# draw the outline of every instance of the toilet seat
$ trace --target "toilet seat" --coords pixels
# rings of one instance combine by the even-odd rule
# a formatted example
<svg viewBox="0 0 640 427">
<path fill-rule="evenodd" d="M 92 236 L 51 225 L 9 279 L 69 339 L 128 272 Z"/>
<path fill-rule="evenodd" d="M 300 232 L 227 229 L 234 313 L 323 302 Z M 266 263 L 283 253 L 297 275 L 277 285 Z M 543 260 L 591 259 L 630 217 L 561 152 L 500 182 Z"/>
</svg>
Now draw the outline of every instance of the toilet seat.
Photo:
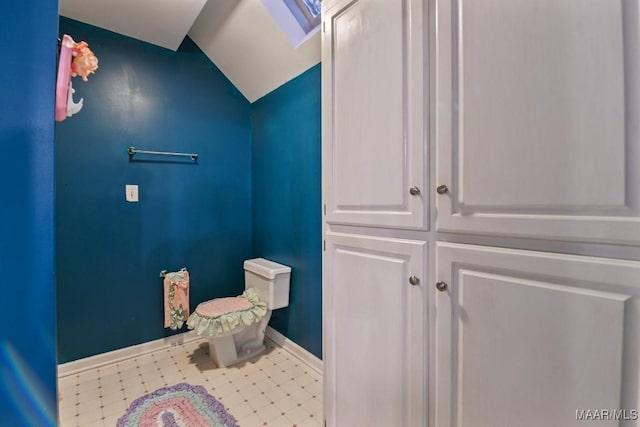
<svg viewBox="0 0 640 427">
<path fill-rule="evenodd" d="M 202 303 L 197 306 L 195 311 L 189 317 L 187 321 L 188 328 L 194 330 L 199 335 L 210 337 L 220 336 L 244 327 L 249 326 L 260 321 L 265 315 L 267 311 L 267 307 L 266 303 L 260 300 L 256 289 L 252 288 L 246 290 L 241 296 L 233 297 L 219 298 L 207 301 Z"/>
</svg>

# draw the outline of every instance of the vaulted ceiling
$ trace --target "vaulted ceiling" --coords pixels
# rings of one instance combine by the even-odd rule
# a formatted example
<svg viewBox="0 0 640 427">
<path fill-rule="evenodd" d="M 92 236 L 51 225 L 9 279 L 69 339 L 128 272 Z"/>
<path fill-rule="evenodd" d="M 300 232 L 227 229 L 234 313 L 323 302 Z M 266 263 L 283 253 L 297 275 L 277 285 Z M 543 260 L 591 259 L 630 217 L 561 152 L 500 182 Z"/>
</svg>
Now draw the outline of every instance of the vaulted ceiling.
<svg viewBox="0 0 640 427">
<path fill-rule="evenodd" d="M 249 101 L 253 102 L 306 70 L 320 61 L 320 36 L 318 32 L 297 47 L 293 47 L 285 34 L 265 7 L 262 0 L 91 0 L 60 0 L 60 14 L 67 17 L 169 49 L 176 50 L 188 34 L 211 60 L 244 95 Z"/>
</svg>

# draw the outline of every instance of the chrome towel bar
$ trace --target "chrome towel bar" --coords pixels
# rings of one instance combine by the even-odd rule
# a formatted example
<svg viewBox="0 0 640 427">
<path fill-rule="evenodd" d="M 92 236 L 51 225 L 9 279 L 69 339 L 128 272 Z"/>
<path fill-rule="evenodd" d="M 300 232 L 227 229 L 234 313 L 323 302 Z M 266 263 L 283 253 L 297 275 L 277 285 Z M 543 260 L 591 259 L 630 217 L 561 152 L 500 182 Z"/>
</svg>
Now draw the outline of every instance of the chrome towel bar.
<svg viewBox="0 0 640 427">
<path fill-rule="evenodd" d="M 176 156 L 180 156 L 189 157 L 194 161 L 198 159 L 198 154 L 194 153 L 189 153 L 167 152 L 157 151 L 141 150 L 137 149 L 131 145 L 127 150 L 130 157 L 136 154 L 144 154 L 159 155 Z"/>
</svg>

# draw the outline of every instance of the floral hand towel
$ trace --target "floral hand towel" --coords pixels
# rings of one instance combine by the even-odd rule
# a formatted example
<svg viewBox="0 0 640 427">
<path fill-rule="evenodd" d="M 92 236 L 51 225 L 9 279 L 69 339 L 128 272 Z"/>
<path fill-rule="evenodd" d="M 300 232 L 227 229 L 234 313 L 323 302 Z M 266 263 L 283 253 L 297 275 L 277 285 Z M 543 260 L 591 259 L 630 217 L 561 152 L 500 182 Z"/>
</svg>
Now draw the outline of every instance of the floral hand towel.
<svg viewBox="0 0 640 427">
<path fill-rule="evenodd" d="M 169 327 L 173 330 L 180 329 L 189 317 L 189 273 L 185 268 L 177 272 L 166 273 L 164 280 L 164 288 L 165 328 Z"/>
</svg>

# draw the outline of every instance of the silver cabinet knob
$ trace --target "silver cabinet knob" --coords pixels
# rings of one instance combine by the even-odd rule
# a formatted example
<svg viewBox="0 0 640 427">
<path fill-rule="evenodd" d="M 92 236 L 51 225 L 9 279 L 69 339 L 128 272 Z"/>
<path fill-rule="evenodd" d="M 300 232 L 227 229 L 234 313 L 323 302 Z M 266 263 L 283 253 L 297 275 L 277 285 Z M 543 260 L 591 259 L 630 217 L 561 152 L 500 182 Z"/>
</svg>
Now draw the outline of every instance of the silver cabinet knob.
<svg viewBox="0 0 640 427">
<path fill-rule="evenodd" d="M 413 275 L 409 277 L 409 283 L 412 285 L 418 285 L 420 283 L 420 279 L 417 276 Z"/>
<path fill-rule="evenodd" d="M 447 283 L 446 283 L 442 281 L 438 281 L 436 284 L 436 289 L 441 292 L 442 292 L 446 291 L 448 287 Z"/>
<path fill-rule="evenodd" d="M 419 195 L 421 194 L 421 190 L 418 187 L 414 186 L 409 189 L 409 193 L 414 196 Z"/>
<path fill-rule="evenodd" d="M 449 191 L 448 187 L 445 185 L 441 185 L 436 188 L 437 193 L 441 195 L 444 194 L 448 193 Z"/>
</svg>

